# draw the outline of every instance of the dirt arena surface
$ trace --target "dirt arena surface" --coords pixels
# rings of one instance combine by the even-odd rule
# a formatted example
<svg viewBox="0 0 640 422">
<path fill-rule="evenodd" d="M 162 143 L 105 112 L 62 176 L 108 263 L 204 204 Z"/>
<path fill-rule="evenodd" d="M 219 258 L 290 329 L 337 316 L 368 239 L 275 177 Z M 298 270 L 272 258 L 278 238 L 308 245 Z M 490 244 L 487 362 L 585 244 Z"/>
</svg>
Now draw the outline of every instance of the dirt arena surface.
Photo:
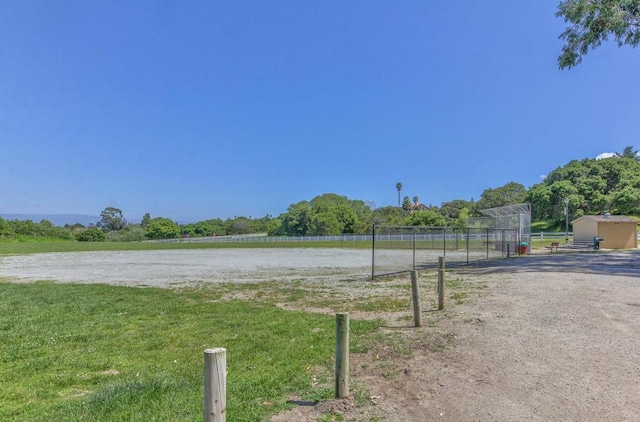
<svg viewBox="0 0 640 422">
<path fill-rule="evenodd" d="M 447 272 L 447 279 L 465 285 L 465 295 L 456 300 L 448 291 L 446 309 L 440 312 L 423 307 L 423 328 L 414 328 L 408 312 L 379 315 L 388 323 L 384 331 L 395 340 L 363 354 L 351 354 L 351 380 L 353 389 L 366 389 L 367 403 L 353 399 L 333 400 L 316 404 L 306 403 L 274 417 L 272 421 L 434 421 L 640 421 L 640 252 L 596 252 L 578 254 L 561 253 L 522 257 L 454 269 Z M 49 279 L 65 282 L 105 282 L 122 285 L 151 285 L 164 287 L 212 282 L 231 282 L 308 279 L 311 287 L 332 285 L 353 295 L 363 295 L 407 282 L 406 277 L 368 283 L 370 256 L 365 251 L 343 250 L 244 250 L 109 252 L 28 255 L 0 257 L 0 277 L 21 281 Z M 422 291 L 423 304 L 429 304 L 435 293 Z M 431 278 L 433 273 L 424 273 L 420 279 Z M 352 314 L 353 318 L 375 316 Z"/>
<path fill-rule="evenodd" d="M 371 252 L 363 250 L 302 248 L 298 249 L 206 249 L 143 251 L 46 253 L 0 257 L 0 277 L 16 278 L 24 281 L 45 280 L 79 283 L 101 283 L 117 285 L 167 287 L 174 287 L 210 283 L 230 282 L 234 283 L 302 279 L 336 280 L 366 277 L 371 274 Z"/>
</svg>

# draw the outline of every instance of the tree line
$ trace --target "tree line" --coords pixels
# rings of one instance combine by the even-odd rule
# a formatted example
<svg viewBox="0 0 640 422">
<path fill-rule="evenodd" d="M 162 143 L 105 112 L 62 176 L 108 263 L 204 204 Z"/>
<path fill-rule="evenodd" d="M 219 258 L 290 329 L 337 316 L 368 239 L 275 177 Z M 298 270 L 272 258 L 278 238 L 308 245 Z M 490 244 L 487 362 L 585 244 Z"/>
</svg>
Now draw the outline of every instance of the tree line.
<svg viewBox="0 0 640 422">
<path fill-rule="evenodd" d="M 29 220 L 5 219 L 0 216 L 0 240 L 11 241 L 52 240 L 70 240 L 98 242 L 103 241 L 121 241 L 125 242 L 184 237 L 197 237 L 260 233 L 267 233 L 267 223 L 273 219 L 270 215 L 255 219 L 244 217 L 235 217 L 231 219 L 213 219 L 181 225 L 166 217 L 158 217 L 152 218 L 147 212 L 140 222 L 129 222 L 123 217 L 122 210 L 113 207 L 109 207 L 102 211 L 100 220 L 87 226 L 78 223 L 61 226 L 55 226 L 48 220 L 43 220 L 36 222 Z"/>
<path fill-rule="evenodd" d="M 185 237 L 204 237 L 261 233 L 276 236 L 309 236 L 371 233 L 372 224 L 466 227 L 467 218 L 482 215 L 480 210 L 527 202 L 531 204 L 533 221 L 546 221 L 550 227 L 563 225 L 565 199 L 569 204 L 569 217 L 573 219 L 588 214 L 601 214 L 605 212 L 640 216 L 640 159 L 634 147 L 626 147 L 624 151 L 611 158 L 574 160 L 554 170 L 541 182 L 527 190 L 521 183 L 509 182 L 501 187 L 484 189 L 478 201 L 458 199 L 442 203 L 438 206 L 423 206 L 415 195 L 412 203 L 407 197 L 397 206 L 376 207 L 367 202 L 332 193 L 323 194 L 310 199 L 291 204 L 285 212 L 276 217 L 269 215 L 260 218 L 236 217 L 224 220 L 217 218 L 181 225 L 165 217 L 152 217 L 147 212 L 140 222 L 128 222 L 119 208 L 107 207 L 101 213 L 101 220 L 87 227 L 77 224 L 58 227 L 46 219 L 38 223 L 28 220 L 5 220 L 0 217 L 0 238 L 18 240 L 37 238 L 88 241 L 136 241 Z M 396 186 L 399 199 L 402 186 L 399 182 Z"/>
<path fill-rule="evenodd" d="M 632 147 L 626 147 L 624 152 L 612 158 L 574 160 L 565 165 L 554 170 L 542 182 L 531 187 L 527 194 L 527 199 L 532 205 L 532 219 L 537 220 L 563 220 L 564 200 L 568 200 L 570 218 L 577 218 L 584 215 L 591 215 L 609 212 L 613 214 L 640 215 L 640 164 L 637 153 Z"/>
</svg>

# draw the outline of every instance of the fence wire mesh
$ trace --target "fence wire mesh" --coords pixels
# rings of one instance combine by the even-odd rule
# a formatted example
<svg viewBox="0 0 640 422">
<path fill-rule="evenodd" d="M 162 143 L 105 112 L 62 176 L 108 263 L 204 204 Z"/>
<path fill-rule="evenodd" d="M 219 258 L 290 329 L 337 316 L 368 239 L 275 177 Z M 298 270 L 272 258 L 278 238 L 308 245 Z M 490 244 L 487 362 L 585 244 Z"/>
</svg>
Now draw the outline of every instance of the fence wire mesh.
<svg viewBox="0 0 640 422">
<path fill-rule="evenodd" d="M 518 229 L 518 237 L 521 242 L 526 242 L 529 248 L 531 240 L 531 204 L 527 203 L 522 203 L 481 210 L 479 211 L 489 217 L 483 217 L 469 218 L 467 221 L 467 226 L 472 227 L 478 227 L 500 229 Z"/>
<path fill-rule="evenodd" d="M 372 278 L 394 274 L 416 269 L 437 268 L 438 256 L 443 256 L 447 266 L 465 264 L 478 261 L 506 257 L 519 252 L 517 246 L 519 242 L 518 229 L 472 228 L 459 229 L 447 227 L 399 226 L 376 225 L 373 232 L 372 253 Z"/>
</svg>

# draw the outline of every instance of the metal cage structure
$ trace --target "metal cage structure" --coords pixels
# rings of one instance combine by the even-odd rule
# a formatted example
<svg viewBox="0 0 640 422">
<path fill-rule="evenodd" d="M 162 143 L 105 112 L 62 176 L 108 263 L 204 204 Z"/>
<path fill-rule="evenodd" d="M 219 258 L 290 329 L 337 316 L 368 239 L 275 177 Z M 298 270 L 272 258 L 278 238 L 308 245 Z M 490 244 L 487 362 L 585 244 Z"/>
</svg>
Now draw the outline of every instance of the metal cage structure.
<svg viewBox="0 0 640 422">
<path fill-rule="evenodd" d="M 475 227 L 510 230 L 517 229 L 518 237 L 518 242 L 526 242 L 528 251 L 530 250 L 531 244 L 531 204 L 527 203 L 522 203 L 481 210 L 479 211 L 489 217 L 477 217 L 468 219 L 466 224 L 470 227 Z"/>
</svg>

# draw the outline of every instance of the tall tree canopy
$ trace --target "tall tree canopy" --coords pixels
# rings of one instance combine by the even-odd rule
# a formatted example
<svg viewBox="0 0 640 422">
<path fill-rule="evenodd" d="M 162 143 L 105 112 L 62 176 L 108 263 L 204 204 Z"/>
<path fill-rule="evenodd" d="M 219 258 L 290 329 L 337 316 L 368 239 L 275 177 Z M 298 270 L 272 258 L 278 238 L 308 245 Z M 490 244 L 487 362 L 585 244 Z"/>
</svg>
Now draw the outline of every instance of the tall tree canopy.
<svg viewBox="0 0 640 422">
<path fill-rule="evenodd" d="M 477 203 L 477 208 L 481 210 L 486 209 L 521 203 L 525 201 L 527 191 L 523 184 L 514 182 L 510 182 L 501 187 L 490 189 L 492 188 L 487 189 L 482 193 L 481 198 Z"/>
<path fill-rule="evenodd" d="M 633 146 L 626 146 L 622 152 L 618 154 L 619 157 L 630 158 L 631 158 L 637 161 L 640 161 L 640 153 L 636 150 L 635 150 Z"/>
<path fill-rule="evenodd" d="M 556 16 L 563 17 L 566 23 L 570 24 L 560 36 L 566 42 L 558 59 L 560 69 L 571 68 L 582 62 L 582 57 L 587 54 L 589 50 L 600 46 L 609 36 L 613 36 L 619 46 L 628 45 L 635 47 L 640 43 L 640 0 L 566 0 L 559 3 Z"/>
<path fill-rule="evenodd" d="M 462 210 L 466 209 L 467 217 L 470 212 L 475 209 L 476 205 L 473 201 L 469 201 L 458 199 L 447 202 L 443 202 L 440 207 L 440 213 L 444 216 L 450 221 L 457 220 L 461 214 Z"/>
<path fill-rule="evenodd" d="M 187 224 L 181 227 L 181 233 L 188 235 L 191 237 L 206 237 L 218 235 L 227 235 L 226 231 L 227 229 L 223 220 L 219 219 L 208 219 L 200 222 Z"/>
<path fill-rule="evenodd" d="M 236 217 L 233 219 L 231 219 L 226 222 L 227 228 L 227 234 L 231 235 L 248 234 L 255 233 L 253 226 L 252 220 L 246 217 Z"/>
<path fill-rule="evenodd" d="M 273 220 L 269 226 L 268 233 L 272 235 L 304 236 L 311 235 L 335 235 L 353 233 L 369 233 L 374 220 L 372 207 L 361 200 L 350 200 L 346 197 L 331 193 L 316 196 L 310 201 L 303 201 L 290 205 L 286 213 Z"/>
<path fill-rule="evenodd" d="M 151 219 L 146 227 L 146 231 L 148 239 L 170 239 L 179 237 L 180 230 L 179 226 L 174 222 L 167 218 L 160 217 L 156 217 Z"/>
<path fill-rule="evenodd" d="M 640 214 L 640 163 L 635 159 L 624 157 L 613 157 L 599 160 L 593 159 L 575 160 L 562 167 L 558 168 L 549 174 L 542 183 L 534 185 L 529 191 L 527 199 L 532 205 L 533 218 L 539 220 L 563 220 L 564 199 L 569 199 L 569 209 L 571 219 L 587 214 L 599 214 L 607 211 L 618 214 L 629 214 L 636 215 Z"/>
<path fill-rule="evenodd" d="M 436 210 L 432 209 L 430 210 L 418 211 L 414 211 L 404 219 L 403 224 L 411 226 L 420 226 L 441 227 L 447 225 L 447 221 L 445 217 Z"/>
<path fill-rule="evenodd" d="M 116 231 L 120 230 L 126 226 L 127 224 L 126 220 L 124 219 L 122 211 L 120 209 L 112 207 L 106 207 L 101 213 L 101 223 L 103 230 L 108 231 Z"/>
<path fill-rule="evenodd" d="M 403 219 L 408 215 L 408 211 L 398 207 L 394 206 L 386 206 L 373 210 L 373 222 L 376 224 L 401 225 L 404 224 Z"/>
<path fill-rule="evenodd" d="M 318 196 L 311 200 L 312 212 L 312 225 L 311 234 L 316 235 L 336 235 L 346 233 L 354 233 L 357 217 L 347 197 L 331 193 Z"/>
<path fill-rule="evenodd" d="M 289 206 L 287 212 L 280 217 L 281 223 L 279 231 L 275 234 L 293 236 L 300 236 L 309 235 L 311 230 L 311 217 L 312 211 L 311 204 L 307 201 L 301 201 Z"/>
</svg>

